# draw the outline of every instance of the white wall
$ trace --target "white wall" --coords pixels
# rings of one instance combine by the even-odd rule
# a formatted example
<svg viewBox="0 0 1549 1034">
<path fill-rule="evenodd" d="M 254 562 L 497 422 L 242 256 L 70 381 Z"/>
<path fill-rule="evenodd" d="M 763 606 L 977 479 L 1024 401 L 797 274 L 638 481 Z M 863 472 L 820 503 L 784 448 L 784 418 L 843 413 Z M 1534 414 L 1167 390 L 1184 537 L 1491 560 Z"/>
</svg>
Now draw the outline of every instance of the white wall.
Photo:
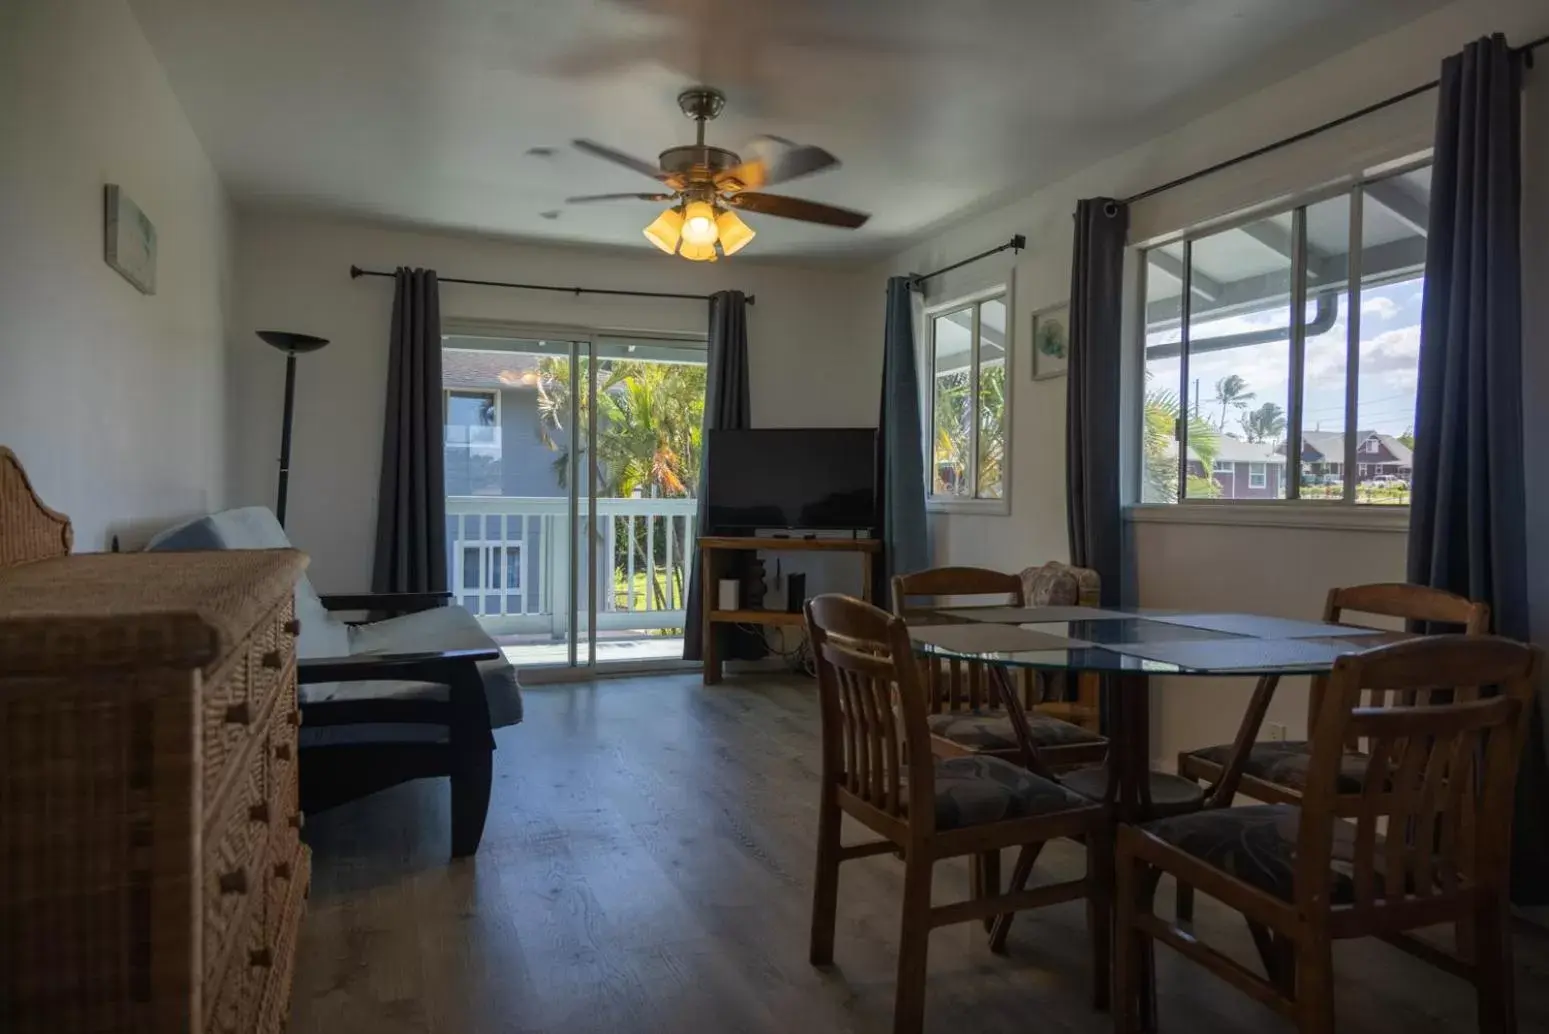
<svg viewBox="0 0 1549 1034">
<path fill-rule="evenodd" d="M 389 270 L 400 265 L 425 266 L 451 277 L 691 293 L 737 288 L 757 297 L 749 313 L 750 378 L 754 426 L 875 426 L 880 388 L 880 323 L 884 290 L 871 271 L 850 267 L 773 265 L 742 256 L 711 265 L 693 264 L 652 251 L 558 248 L 265 211 L 245 211 L 239 216 L 236 237 L 237 300 L 229 346 L 229 421 L 232 504 L 273 504 L 283 391 L 283 357 L 252 336 L 257 329 L 287 329 L 327 336 L 333 344 L 299 361 L 288 527 L 294 542 L 312 554 L 312 576 L 326 592 L 369 588 L 393 287 L 388 279 L 347 277 L 350 265 Z M 707 306 L 693 301 L 570 295 L 447 284 L 442 286 L 441 316 L 613 330 L 706 333 Z M 848 568 L 840 567 L 831 585 L 853 591 Z"/>
<path fill-rule="evenodd" d="M 224 493 L 224 316 L 228 277 L 228 207 L 223 189 L 124 0 L 9 0 L 0 6 L 0 441 L 18 452 L 42 498 L 73 518 L 78 550 L 104 549 L 112 532 L 125 532 L 131 540 L 175 518 L 219 507 Z M 103 262 L 103 188 L 109 181 L 120 184 L 156 224 L 159 237 L 158 293 L 145 297 Z"/>
<path fill-rule="evenodd" d="M 1012 515 L 932 515 L 932 536 L 936 561 L 1008 567 L 1066 556 L 1064 469 L 1065 380 L 1031 382 L 1027 373 L 1031 312 L 1069 297 L 1073 210 L 1080 197 L 1127 196 L 1323 122 L 1435 78 L 1443 58 L 1478 36 L 1501 30 L 1517 43 L 1549 33 L 1549 7 L 1540 0 L 1467 0 L 1447 7 L 1171 133 L 1006 205 L 962 220 L 887 262 L 878 275 L 935 269 L 1024 232 L 1030 245 L 1017 259 L 987 260 L 932 283 L 927 302 L 942 301 L 1003 276 L 1014 263 L 1016 378 L 1013 398 Z M 1302 616 L 1318 615 L 1328 586 L 1404 578 L 1406 538 L 1402 533 L 1170 524 L 1131 524 L 1138 603 L 1155 606 L 1208 607 Z M 1427 95 L 1337 131 L 1133 206 L 1131 240 L 1137 242 L 1223 216 L 1430 147 L 1435 95 Z M 1154 755 L 1165 760 L 1179 749 L 1229 739 L 1246 698 L 1246 686 L 1162 679 L 1156 692 Z M 1530 284 L 1549 280 L 1549 150 L 1549 89 L 1542 61 L 1527 90 L 1535 141 L 1531 146 L 1527 242 Z M 1531 290 L 1527 328 L 1528 373 L 1540 399 L 1549 387 L 1549 361 L 1543 358 L 1549 318 L 1541 290 Z M 1305 691 L 1294 688 L 1278 696 L 1272 721 L 1285 721 L 1293 737 L 1304 732 Z M 1538 585 L 1549 584 L 1549 555 L 1534 554 Z M 1549 497 L 1540 487 L 1533 497 L 1536 514 L 1549 521 Z"/>
</svg>

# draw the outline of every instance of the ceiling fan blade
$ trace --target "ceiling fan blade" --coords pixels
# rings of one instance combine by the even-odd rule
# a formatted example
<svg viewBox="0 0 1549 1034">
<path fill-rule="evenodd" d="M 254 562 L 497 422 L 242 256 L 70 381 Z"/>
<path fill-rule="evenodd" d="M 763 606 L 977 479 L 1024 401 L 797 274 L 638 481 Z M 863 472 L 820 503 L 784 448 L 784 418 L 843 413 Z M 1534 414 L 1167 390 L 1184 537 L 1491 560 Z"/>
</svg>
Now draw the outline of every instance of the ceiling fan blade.
<svg viewBox="0 0 1549 1034">
<path fill-rule="evenodd" d="M 584 139 L 576 139 L 571 142 L 578 149 L 593 156 L 628 168 L 662 182 L 668 182 L 672 177 L 655 164 L 634 157 L 606 146 Z"/>
<path fill-rule="evenodd" d="M 822 148 L 811 146 L 793 146 L 743 163 L 718 175 L 716 179 L 718 184 L 725 184 L 734 179 L 743 189 L 752 190 L 789 181 L 839 166 L 839 160 Z"/>
<path fill-rule="evenodd" d="M 727 205 L 747 211 L 845 228 L 860 228 L 870 219 L 869 214 L 810 201 L 779 195 L 751 192 L 741 192 L 725 198 Z"/>
<path fill-rule="evenodd" d="M 661 202 L 674 200 L 677 195 L 662 193 L 616 193 L 570 197 L 566 199 L 566 204 L 571 204 L 621 200 L 636 200 L 654 202 Z"/>
</svg>

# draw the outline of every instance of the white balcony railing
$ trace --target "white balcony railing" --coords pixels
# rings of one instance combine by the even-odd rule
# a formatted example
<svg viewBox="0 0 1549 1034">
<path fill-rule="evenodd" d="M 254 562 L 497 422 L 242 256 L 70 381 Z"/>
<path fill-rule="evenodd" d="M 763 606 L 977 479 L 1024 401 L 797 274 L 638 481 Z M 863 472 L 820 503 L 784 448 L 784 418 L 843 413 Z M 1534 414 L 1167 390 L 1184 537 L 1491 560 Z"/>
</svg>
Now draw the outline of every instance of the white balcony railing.
<svg viewBox="0 0 1549 1034">
<path fill-rule="evenodd" d="M 598 631 L 682 628 L 695 540 L 696 499 L 596 499 L 595 520 L 586 499 L 580 500 L 577 518 L 579 556 L 572 558 L 567 516 L 570 501 L 563 497 L 509 497 L 457 496 L 447 498 L 448 571 L 453 593 L 493 634 L 550 632 L 557 638 L 569 633 L 572 559 L 575 563 L 580 628 L 584 630 L 590 608 L 589 587 L 595 590 Z M 589 570 L 588 555 L 595 549 L 595 574 Z"/>
</svg>

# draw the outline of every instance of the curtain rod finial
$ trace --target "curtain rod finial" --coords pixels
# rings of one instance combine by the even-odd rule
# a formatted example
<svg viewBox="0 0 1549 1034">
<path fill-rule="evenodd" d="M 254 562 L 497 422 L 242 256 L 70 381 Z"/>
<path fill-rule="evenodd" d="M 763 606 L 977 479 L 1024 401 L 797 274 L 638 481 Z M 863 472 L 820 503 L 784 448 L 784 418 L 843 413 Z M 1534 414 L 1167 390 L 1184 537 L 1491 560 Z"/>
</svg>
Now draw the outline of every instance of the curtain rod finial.
<svg viewBox="0 0 1549 1034">
<path fill-rule="evenodd" d="M 350 265 L 350 275 L 351 279 L 357 279 L 363 275 L 363 270 L 358 265 Z"/>
</svg>

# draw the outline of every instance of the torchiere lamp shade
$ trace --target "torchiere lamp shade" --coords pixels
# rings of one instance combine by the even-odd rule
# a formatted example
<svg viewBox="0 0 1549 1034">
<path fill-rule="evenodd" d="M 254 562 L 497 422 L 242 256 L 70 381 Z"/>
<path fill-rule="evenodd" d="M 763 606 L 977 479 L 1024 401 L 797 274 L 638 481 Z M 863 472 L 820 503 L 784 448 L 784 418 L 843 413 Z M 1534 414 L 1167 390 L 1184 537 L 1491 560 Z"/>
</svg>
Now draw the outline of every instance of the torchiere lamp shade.
<svg viewBox="0 0 1549 1034">
<path fill-rule="evenodd" d="M 328 344 L 329 340 L 311 335 L 279 331 L 259 331 L 256 335 L 275 348 L 285 352 L 304 353 L 315 351 Z"/>
<path fill-rule="evenodd" d="M 257 336 L 275 348 L 286 353 L 286 373 L 279 473 L 275 514 L 280 525 L 284 526 L 286 514 L 290 459 L 295 377 L 295 361 L 297 355 L 319 350 L 329 343 L 328 339 L 306 334 L 280 331 L 258 331 Z"/>
</svg>

